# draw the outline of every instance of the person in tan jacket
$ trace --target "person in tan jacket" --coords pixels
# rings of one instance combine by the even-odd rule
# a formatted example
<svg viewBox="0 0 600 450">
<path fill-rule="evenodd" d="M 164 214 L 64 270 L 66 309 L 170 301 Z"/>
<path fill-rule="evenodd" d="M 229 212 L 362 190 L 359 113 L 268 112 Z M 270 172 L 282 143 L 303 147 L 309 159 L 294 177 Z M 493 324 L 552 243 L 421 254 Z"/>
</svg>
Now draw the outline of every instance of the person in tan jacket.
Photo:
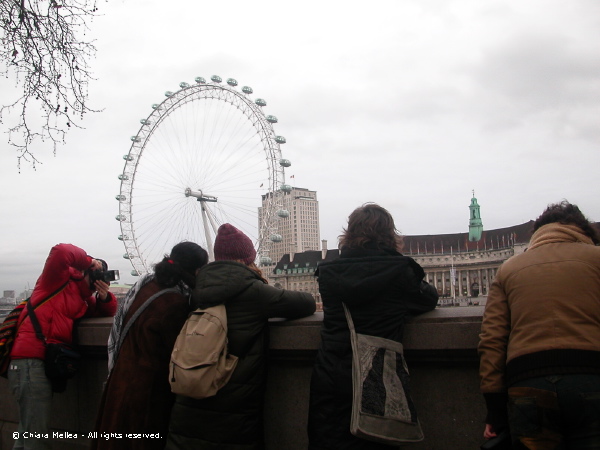
<svg viewBox="0 0 600 450">
<path fill-rule="evenodd" d="M 564 201 L 549 206 L 535 222 L 529 247 L 524 253 L 510 258 L 499 269 L 488 296 L 479 343 L 481 391 L 485 398 L 488 411 L 484 436 L 488 440 L 508 427 L 512 436 L 514 448 L 543 449 L 577 449 L 600 448 L 600 251 L 598 234 L 576 205 Z"/>
</svg>

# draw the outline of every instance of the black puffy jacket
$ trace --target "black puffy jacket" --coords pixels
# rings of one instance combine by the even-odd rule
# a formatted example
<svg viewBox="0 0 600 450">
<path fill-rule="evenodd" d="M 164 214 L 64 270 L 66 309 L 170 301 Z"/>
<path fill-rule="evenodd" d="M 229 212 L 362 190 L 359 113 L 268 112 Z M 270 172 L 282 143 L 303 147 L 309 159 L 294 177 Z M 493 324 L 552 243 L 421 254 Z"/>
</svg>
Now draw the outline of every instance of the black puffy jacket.
<svg viewBox="0 0 600 450">
<path fill-rule="evenodd" d="M 206 307 L 222 304 L 226 305 L 228 326 L 228 351 L 240 359 L 230 380 L 214 397 L 198 400 L 178 395 L 172 412 L 166 449 L 225 450 L 258 450 L 264 448 L 262 420 L 262 410 L 266 377 L 266 351 L 268 344 L 268 318 L 275 317 L 292 319 L 312 315 L 315 310 L 315 301 L 309 293 L 282 290 L 265 284 L 256 273 L 243 264 L 229 261 L 217 261 L 204 266 L 198 273 L 193 294 L 194 307 Z"/>
<path fill-rule="evenodd" d="M 412 258 L 404 256 L 394 250 L 360 249 L 352 250 L 342 249 L 340 259 L 319 265 L 317 274 L 324 311 L 321 348 L 318 353 L 312 375 L 308 426 L 310 449 L 317 450 L 363 450 L 388 449 L 389 447 L 359 439 L 349 433 L 352 401 L 352 353 L 349 331 L 342 303 L 346 304 L 351 313 L 357 332 L 381 337 L 402 342 L 405 320 L 412 315 L 429 311 L 435 308 L 438 298 L 437 291 L 423 280 L 424 271 Z"/>
</svg>

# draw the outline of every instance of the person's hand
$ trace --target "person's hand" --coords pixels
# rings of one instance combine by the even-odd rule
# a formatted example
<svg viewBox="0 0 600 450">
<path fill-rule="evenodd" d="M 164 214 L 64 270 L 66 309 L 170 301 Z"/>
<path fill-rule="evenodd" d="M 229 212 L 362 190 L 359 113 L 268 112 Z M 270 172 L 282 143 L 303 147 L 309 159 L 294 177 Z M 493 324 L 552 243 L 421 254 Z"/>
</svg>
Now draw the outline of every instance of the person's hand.
<svg viewBox="0 0 600 450">
<path fill-rule="evenodd" d="M 492 438 L 497 436 L 497 434 L 492 425 L 490 424 L 486 424 L 485 427 L 483 435 L 484 438 L 488 440 Z"/>
<path fill-rule="evenodd" d="M 99 300 L 105 302 L 108 296 L 109 288 L 109 283 L 108 285 L 105 281 L 98 280 L 94 282 L 94 288 L 95 286 L 97 293 L 98 291 L 98 296 Z"/>
</svg>

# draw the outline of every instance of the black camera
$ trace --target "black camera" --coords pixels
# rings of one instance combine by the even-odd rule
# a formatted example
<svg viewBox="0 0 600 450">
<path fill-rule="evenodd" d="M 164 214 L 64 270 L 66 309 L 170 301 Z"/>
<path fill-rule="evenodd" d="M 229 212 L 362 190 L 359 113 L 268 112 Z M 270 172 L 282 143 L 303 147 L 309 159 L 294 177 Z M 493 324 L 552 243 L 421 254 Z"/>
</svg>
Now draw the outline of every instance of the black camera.
<svg viewBox="0 0 600 450">
<path fill-rule="evenodd" d="M 113 281 L 119 280 L 119 270 L 102 270 L 98 269 L 90 272 L 90 283 L 93 287 L 94 281 L 103 281 L 109 284 Z"/>
</svg>

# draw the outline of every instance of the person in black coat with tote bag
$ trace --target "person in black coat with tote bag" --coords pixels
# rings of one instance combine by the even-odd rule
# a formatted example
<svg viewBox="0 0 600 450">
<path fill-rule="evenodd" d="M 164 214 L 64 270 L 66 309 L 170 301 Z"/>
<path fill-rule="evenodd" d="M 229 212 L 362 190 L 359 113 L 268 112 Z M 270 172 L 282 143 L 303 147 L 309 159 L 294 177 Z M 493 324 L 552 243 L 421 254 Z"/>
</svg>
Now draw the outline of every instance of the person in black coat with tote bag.
<svg viewBox="0 0 600 450">
<path fill-rule="evenodd" d="M 333 261 L 320 264 L 317 273 L 324 313 L 321 344 L 312 373 L 308 427 L 310 450 L 365 450 L 388 449 L 392 447 L 360 439 L 350 433 L 350 425 L 352 405 L 352 351 L 349 331 L 342 303 L 346 304 L 353 318 L 357 332 L 402 342 L 405 321 L 411 316 L 432 310 L 437 306 L 438 294 L 435 288 L 424 281 L 424 271 L 412 258 L 402 255 L 399 251 L 402 247 L 402 239 L 396 230 L 392 216 L 387 210 L 376 204 L 367 204 L 356 209 L 349 217 L 348 225 L 340 239 L 340 257 Z"/>
</svg>

